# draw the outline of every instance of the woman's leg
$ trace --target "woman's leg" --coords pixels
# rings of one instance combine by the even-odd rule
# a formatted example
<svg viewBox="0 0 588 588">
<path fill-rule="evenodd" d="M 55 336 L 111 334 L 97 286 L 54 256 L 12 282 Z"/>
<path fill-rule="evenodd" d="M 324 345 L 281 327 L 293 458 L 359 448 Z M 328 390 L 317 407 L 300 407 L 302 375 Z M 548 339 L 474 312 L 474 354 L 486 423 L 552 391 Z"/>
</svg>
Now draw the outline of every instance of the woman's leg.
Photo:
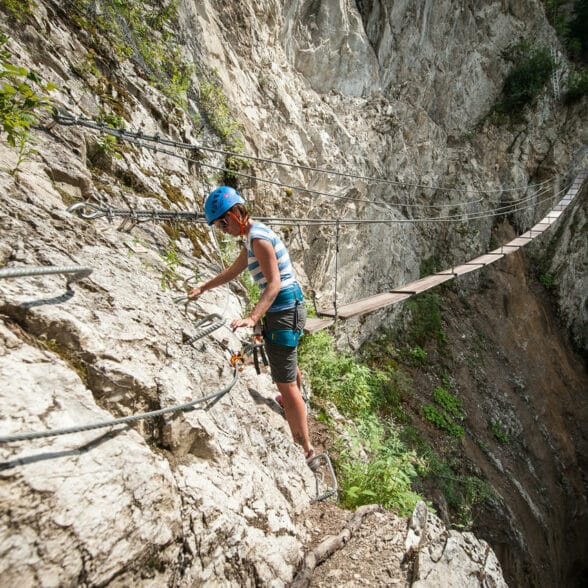
<svg viewBox="0 0 588 588">
<path fill-rule="evenodd" d="M 293 381 L 288 383 L 276 383 L 281 395 L 286 418 L 288 423 L 294 440 L 297 444 L 301 445 L 307 456 L 312 448 L 310 443 L 307 420 L 306 407 L 297 381 Z M 297 379 L 301 376 L 298 370 Z"/>
<path fill-rule="evenodd" d="M 273 344 L 266 342 L 266 351 L 268 356 L 273 378 L 282 397 L 282 405 L 295 443 L 301 445 L 307 458 L 312 448 L 309 437 L 306 406 L 302 394 L 302 375 L 297 363 L 297 348 Z M 303 305 L 299 305 L 295 308 L 277 313 L 267 313 L 265 319 L 265 327 L 267 332 L 278 329 L 303 328 L 306 320 L 306 309 Z"/>
</svg>

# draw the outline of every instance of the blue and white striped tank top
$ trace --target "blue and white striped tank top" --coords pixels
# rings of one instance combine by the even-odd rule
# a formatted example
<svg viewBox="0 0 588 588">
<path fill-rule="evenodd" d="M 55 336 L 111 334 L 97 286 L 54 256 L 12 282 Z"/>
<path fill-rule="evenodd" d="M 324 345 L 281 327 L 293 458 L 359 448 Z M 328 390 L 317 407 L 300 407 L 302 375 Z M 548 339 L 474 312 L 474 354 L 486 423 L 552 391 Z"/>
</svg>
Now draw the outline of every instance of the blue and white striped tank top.
<svg viewBox="0 0 588 588">
<path fill-rule="evenodd" d="M 288 251 L 278 235 L 268 227 L 262 223 L 257 222 L 252 225 L 248 237 L 247 249 L 248 253 L 248 267 L 253 279 L 263 292 L 267 285 L 267 281 L 262 272 L 258 261 L 254 253 L 252 243 L 253 239 L 261 239 L 270 242 L 274 248 L 281 280 L 280 292 L 291 288 L 297 285 L 294 269 L 292 265 Z M 280 304 L 277 299 L 269 310 L 273 312 L 290 308 L 295 307 L 295 301 L 294 298 L 284 304 Z"/>
</svg>

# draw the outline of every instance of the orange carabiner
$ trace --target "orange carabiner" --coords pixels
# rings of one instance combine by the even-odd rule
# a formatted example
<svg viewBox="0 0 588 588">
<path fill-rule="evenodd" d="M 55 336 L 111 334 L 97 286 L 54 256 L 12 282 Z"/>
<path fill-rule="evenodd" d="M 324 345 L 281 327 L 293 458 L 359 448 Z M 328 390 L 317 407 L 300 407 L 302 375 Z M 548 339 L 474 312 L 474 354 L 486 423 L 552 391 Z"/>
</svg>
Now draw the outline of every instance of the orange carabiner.
<svg viewBox="0 0 588 588">
<path fill-rule="evenodd" d="M 244 359 L 242 355 L 240 354 L 234 354 L 233 356 L 232 354 L 230 361 L 230 365 L 235 368 L 236 367 L 240 372 L 243 371 Z M 238 367 L 236 366 L 239 361 L 242 364 Z"/>
</svg>

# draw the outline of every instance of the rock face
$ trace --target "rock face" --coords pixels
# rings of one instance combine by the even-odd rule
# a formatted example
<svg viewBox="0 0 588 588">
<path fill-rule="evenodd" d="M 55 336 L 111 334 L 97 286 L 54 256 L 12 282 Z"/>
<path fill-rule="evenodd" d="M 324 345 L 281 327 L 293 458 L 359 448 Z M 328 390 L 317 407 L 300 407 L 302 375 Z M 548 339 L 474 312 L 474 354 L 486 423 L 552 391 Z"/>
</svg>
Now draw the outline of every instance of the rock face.
<svg viewBox="0 0 588 588">
<path fill-rule="evenodd" d="M 208 581 L 235 585 L 254 577 L 264 584 L 288 581 L 300 558 L 303 535 L 293 522 L 313 497 L 314 480 L 287 433 L 284 419 L 269 408 L 272 386 L 267 376 L 256 378 L 248 367 L 230 393 L 196 411 L 139 423 L 136 430 L 110 428 L 1 446 L 2 514 L 0 529 L 3 577 L 7 584 L 60 585 L 72 583 L 130 585 L 200 584 Z M 92 276 L 66 290 L 64 276 L 49 276 L 6 280 L 2 282 L 0 348 L 1 395 L 3 403 L 2 436 L 18 431 L 43 431 L 108 421 L 112 418 L 187 402 L 219 390 L 233 379 L 226 348 L 240 349 L 239 341 L 226 328 L 194 346 L 182 345 L 182 331 L 194 334 L 189 318 L 174 301 L 172 291 L 161 289 L 162 272 L 166 269 L 158 249 L 168 242 L 160 227 L 131 236 L 102 221 L 93 226 L 64 212 L 60 194 L 50 188 L 39 194 L 34 175 L 35 165 L 31 163 L 3 197 L 3 244 L 14 265 L 79 263 L 93 267 Z M 136 254 L 126 245 L 140 239 L 145 253 Z M 233 295 L 228 310 L 239 312 Z"/>
<path fill-rule="evenodd" d="M 490 586 L 498 588 L 506 588 L 507 585 L 503 579 L 501 567 L 493 551 L 485 541 L 477 539 L 472 533 L 460 533 L 446 529 L 441 520 L 433 514 L 427 511 L 426 505 L 421 502 L 416 507 L 410 521 L 406 544 L 408 553 L 416 552 L 412 588 L 421 588 L 443 586 Z"/>
<path fill-rule="evenodd" d="M 248 152 L 274 160 L 253 162 L 239 184 L 256 214 L 330 218 L 394 218 L 399 224 L 345 226 L 337 250 L 332 226 L 283 230 L 307 293 L 314 290 L 319 305 L 373 294 L 418 276 L 419 260 L 436 255 L 443 261 L 461 262 L 487 249 L 493 218 L 448 231 L 444 224 L 412 222 L 451 206 L 462 212 L 466 190 L 476 190 L 476 205 L 483 210 L 522 196 L 498 190 L 567 174 L 583 164 L 585 104 L 566 111 L 547 92 L 519 127 L 496 127 L 484 118 L 499 93 L 509 65 L 502 55 L 514 39 L 537 39 L 558 46 L 538 1 L 477 3 L 310 0 L 180 1 L 176 22 L 157 25 L 149 40 L 152 44 L 174 28 L 192 72 L 184 103 L 172 100 L 177 87 L 163 84 L 169 71 L 153 71 L 163 56 L 146 57 L 126 26 L 118 39 L 102 27 L 112 2 L 39 0 L 23 3 L 19 20 L 2 5 L 0 24 L 12 61 L 58 86 L 51 94 L 55 105 L 94 120 L 119 118 L 131 130 L 220 149 L 233 116 Z M 230 255 L 203 227 L 163 223 L 140 224 L 103 218 L 87 223 L 64 210 L 79 198 L 123 208 L 200 211 L 205 193 L 222 178 L 213 169 L 227 165 L 222 154 L 200 153 L 192 161 L 130 143 L 115 143 L 95 131 L 75 126 L 52 125 L 48 117 L 32 133 L 34 144 L 24 161 L 0 138 L 0 267 L 77 264 L 93 268 L 92 275 L 66 289 L 63 275 L 0 280 L 0 435 L 71 427 L 181 404 L 222 389 L 234 378 L 229 360 L 243 343 L 225 327 L 188 346 L 183 342 L 195 334 L 194 319 L 214 313 L 230 318 L 242 315 L 246 301 L 239 286 L 211 292 L 188 310 L 174 302 L 195 273 L 197 281 L 215 274 Z M 139 422 L 130 428 L 103 429 L 0 445 L 0 571 L 4 583 L 41 586 L 286 585 L 293 578 L 309 535 L 299 520 L 315 495 L 314 481 L 282 418 L 272 407 L 273 386 L 267 374 L 257 377 L 249 365 L 228 394 L 195 410 Z M 553 264 L 561 274 L 561 304 L 581 346 L 585 344 L 585 251 L 564 232 L 556 242 Z M 418 555 L 418 582 L 440 577 L 426 570 L 427 560 L 443 552 L 442 564 L 474 560 L 485 569 L 496 565 L 483 541 L 446 531 L 443 545 Z M 349 324 L 348 340 L 356 344 L 381 324 L 393 324 L 393 312 Z M 514 216 L 519 225 L 542 214 L 541 202 L 528 200 Z M 214 106 L 206 107 L 205 88 L 221 87 Z M 307 167 L 349 171 L 350 176 L 324 173 Z M 563 267 L 564 256 L 576 260 L 573 273 Z M 299 164 L 294 169 L 276 160 Z"/>
</svg>

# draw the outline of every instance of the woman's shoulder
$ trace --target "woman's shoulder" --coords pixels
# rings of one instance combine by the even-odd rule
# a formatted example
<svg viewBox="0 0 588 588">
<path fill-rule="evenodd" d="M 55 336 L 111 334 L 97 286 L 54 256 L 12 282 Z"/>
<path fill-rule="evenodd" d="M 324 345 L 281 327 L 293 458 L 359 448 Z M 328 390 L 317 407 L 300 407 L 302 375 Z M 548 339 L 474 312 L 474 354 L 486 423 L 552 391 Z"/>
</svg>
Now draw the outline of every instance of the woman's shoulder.
<svg viewBox="0 0 588 588">
<path fill-rule="evenodd" d="M 276 235 L 269 227 L 262 223 L 258 222 L 252 225 L 249 233 L 249 240 L 258 239 L 271 240 L 275 239 Z"/>
</svg>

